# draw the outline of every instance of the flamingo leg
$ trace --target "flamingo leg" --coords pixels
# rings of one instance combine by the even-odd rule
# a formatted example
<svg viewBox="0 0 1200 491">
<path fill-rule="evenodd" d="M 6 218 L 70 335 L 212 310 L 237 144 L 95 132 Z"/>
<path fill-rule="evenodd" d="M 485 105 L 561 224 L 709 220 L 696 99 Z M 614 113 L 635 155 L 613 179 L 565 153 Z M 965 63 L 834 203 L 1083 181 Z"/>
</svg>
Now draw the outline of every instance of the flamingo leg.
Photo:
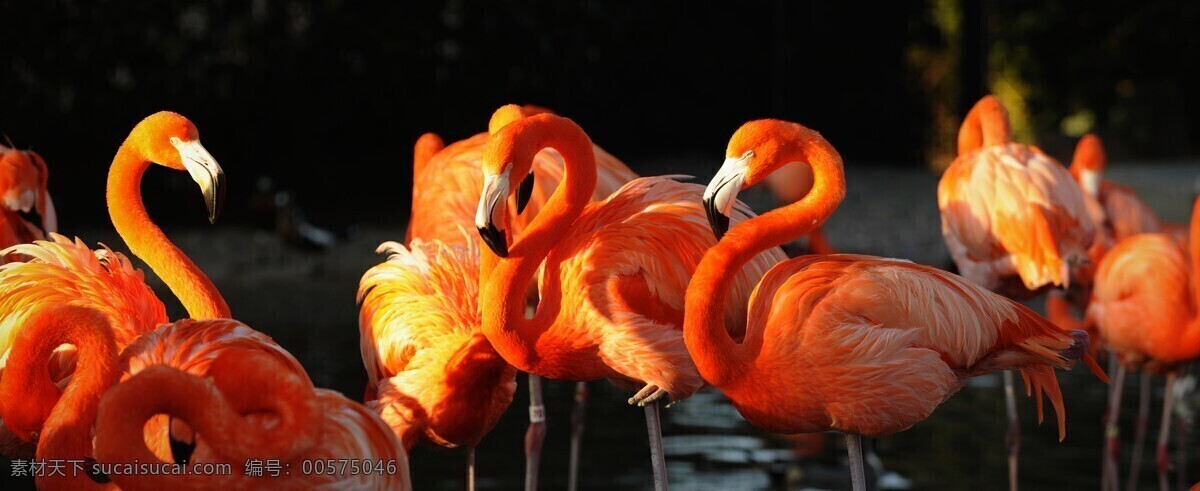
<svg viewBox="0 0 1200 491">
<path fill-rule="evenodd" d="M 568 482 L 568 491 L 577 491 L 578 481 L 580 450 L 584 428 L 584 419 L 588 395 L 587 382 L 577 382 L 571 420 L 572 424 Z"/>
<path fill-rule="evenodd" d="M 1119 454 L 1119 410 L 1126 370 L 1124 366 L 1119 364 L 1113 380 L 1108 409 L 1105 420 L 1105 446 L 1103 454 L 1101 491 L 1116 491 L 1119 487 L 1119 471 L 1116 466 Z"/>
<path fill-rule="evenodd" d="M 846 432 L 845 436 L 848 455 L 848 460 L 851 473 L 852 487 L 853 491 L 866 491 L 866 484 L 862 451 L 861 435 Z"/>
<path fill-rule="evenodd" d="M 1139 401 L 1138 412 L 1136 421 L 1135 436 L 1129 475 L 1126 486 L 1127 491 L 1136 491 L 1141 465 L 1146 434 L 1150 400 L 1151 377 L 1149 371 L 1142 371 L 1139 389 Z"/>
<path fill-rule="evenodd" d="M 1169 447 L 1170 421 L 1173 412 L 1174 386 L 1177 374 L 1171 371 L 1167 376 L 1166 387 L 1163 404 L 1163 408 L 1156 459 L 1159 475 L 1159 486 L 1161 491 L 1168 491 L 1170 487 L 1169 466 L 1170 461 L 1168 451 Z"/>
<path fill-rule="evenodd" d="M 467 449 L 467 464 L 466 477 L 467 491 L 475 491 L 475 448 L 472 446 Z"/>
<path fill-rule="evenodd" d="M 641 404 L 645 410 L 654 478 L 654 491 L 665 491 L 669 490 L 664 454 L 658 405 L 657 400 Z"/>
<path fill-rule="evenodd" d="M 1014 379 L 1012 371 L 1007 370 L 1002 373 L 1004 385 L 1005 405 L 1008 421 L 1008 429 L 1006 437 L 1006 444 L 1008 455 L 1009 485 L 1010 491 L 1016 491 L 1018 487 L 1018 461 L 1020 445 L 1020 432 L 1019 419 L 1016 407 L 1016 400 Z"/>
<path fill-rule="evenodd" d="M 545 407 L 544 409 L 541 377 L 533 374 L 528 374 L 530 398 L 529 413 L 529 424 L 525 437 L 526 471 L 525 487 L 526 491 L 536 491 L 538 487 L 538 481 L 542 448 L 546 432 L 545 425 Z"/>
</svg>

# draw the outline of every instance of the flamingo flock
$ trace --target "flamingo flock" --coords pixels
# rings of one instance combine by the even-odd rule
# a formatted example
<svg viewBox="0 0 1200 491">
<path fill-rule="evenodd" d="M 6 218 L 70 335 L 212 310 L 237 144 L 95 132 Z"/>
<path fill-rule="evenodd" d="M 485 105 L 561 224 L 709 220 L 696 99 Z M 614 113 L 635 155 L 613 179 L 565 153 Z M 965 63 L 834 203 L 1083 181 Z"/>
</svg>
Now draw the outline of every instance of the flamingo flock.
<svg viewBox="0 0 1200 491">
<path fill-rule="evenodd" d="M 47 163 L 37 154 L 0 145 L 0 453 L 10 457 L 75 462 L 78 472 L 35 477 L 39 489 L 409 489 L 426 478 L 407 458 L 418 444 L 465 451 L 467 489 L 476 486 L 475 451 L 516 398 L 518 372 L 530 379 L 525 488 L 537 490 L 545 423 L 541 380 L 576 381 L 576 415 L 582 415 L 589 381 L 607 379 L 644 413 L 655 490 L 669 489 L 660 412 L 707 388 L 721 391 L 746 421 L 767 432 L 790 434 L 836 431 L 845 435 L 851 488 L 867 490 L 861 439 L 886 437 L 923 421 L 975 377 L 1002 372 L 1009 423 L 1008 445 L 1009 487 L 1017 490 L 1020 452 L 1014 372 L 1020 374 L 1042 421 L 1044 399 L 1050 399 L 1060 440 L 1066 436 L 1067 411 L 1056 373 L 1082 361 L 1102 384 L 1109 380 L 1094 358 L 1107 355 L 1116 368 L 1106 424 L 1115 429 L 1125 372 L 1141 370 L 1144 408 L 1151 374 L 1165 374 L 1167 387 L 1156 457 L 1161 489 L 1170 489 L 1168 446 L 1173 387 L 1181 368 L 1200 354 L 1200 199 L 1186 235 L 1162 222 L 1131 190 L 1103 179 L 1105 151 L 1095 135 L 1083 137 L 1069 169 L 1036 147 L 1013 142 L 1006 109 L 990 95 L 969 110 L 959 134 L 958 156 L 942 177 L 937 192 L 944 239 L 961 276 L 903 259 L 837 253 L 821 228 L 847 197 L 848 182 L 841 153 L 821 134 L 801 124 L 772 118 L 746 122 L 734 132 L 707 187 L 684 176 L 641 177 L 596 144 L 579 124 L 544 107 L 507 105 L 493 112 L 487 131 L 449 144 L 431 132 L 414 144 L 412 210 L 403 242 L 385 242 L 376 250 L 387 258 L 364 272 L 357 291 L 359 337 L 367 389 L 360 401 L 314 385 L 304 365 L 270 337 L 239 321 L 212 280 L 151 220 L 140 191 L 141 177 L 151 164 L 187 173 L 200 189 L 211 222 L 219 218 L 226 172 L 202 144 L 195 124 L 175 112 L 157 112 L 138 123 L 113 157 L 105 190 L 110 219 L 129 251 L 161 279 L 188 313 L 174 322 L 128 254 L 58 234 Z M 783 204 L 759 216 L 738 199 L 739 192 L 763 182 Z M 577 487 L 584 418 L 573 420 L 569 489 Z M 1117 489 L 1116 443 L 1111 433 L 1104 454 L 1103 489 Z M 1048 320 L 1018 302 L 1047 292 Z M 806 235 L 812 254 L 784 254 Z M 1140 449 L 1133 460 L 1129 486 L 1136 486 Z M 249 462 L 273 463 L 255 472 Z"/>
</svg>

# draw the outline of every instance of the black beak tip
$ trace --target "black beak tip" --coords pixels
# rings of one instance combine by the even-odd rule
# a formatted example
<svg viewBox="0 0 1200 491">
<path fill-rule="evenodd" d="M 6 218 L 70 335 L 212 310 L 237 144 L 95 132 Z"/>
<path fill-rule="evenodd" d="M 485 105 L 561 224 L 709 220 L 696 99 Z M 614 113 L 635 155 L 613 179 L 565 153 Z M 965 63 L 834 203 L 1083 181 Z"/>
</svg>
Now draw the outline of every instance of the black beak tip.
<svg viewBox="0 0 1200 491">
<path fill-rule="evenodd" d="M 714 204 L 711 200 L 704 200 L 704 206 L 710 227 L 714 235 L 718 241 L 722 239 L 724 235 L 729 229 L 730 218 L 717 210 Z"/>
<path fill-rule="evenodd" d="M 210 224 L 214 224 L 217 219 L 220 215 L 225 199 L 226 189 L 225 180 L 223 172 L 218 172 L 213 180 L 213 186 L 204 196 L 209 218 Z"/>
<path fill-rule="evenodd" d="M 489 223 L 487 227 L 477 227 L 480 235 L 487 246 L 497 255 L 502 258 L 507 258 L 509 253 L 505 234 Z"/>
<path fill-rule="evenodd" d="M 517 214 L 521 214 L 527 206 L 531 198 L 535 180 L 533 170 L 519 183 L 516 189 L 516 204 Z"/>
</svg>

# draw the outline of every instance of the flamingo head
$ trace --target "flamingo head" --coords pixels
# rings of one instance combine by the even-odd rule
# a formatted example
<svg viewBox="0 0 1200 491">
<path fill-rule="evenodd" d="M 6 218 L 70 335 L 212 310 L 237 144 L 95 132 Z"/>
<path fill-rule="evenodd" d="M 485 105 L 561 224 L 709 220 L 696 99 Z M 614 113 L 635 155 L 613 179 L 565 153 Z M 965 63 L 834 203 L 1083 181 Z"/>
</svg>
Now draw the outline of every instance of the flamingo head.
<svg viewBox="0 0 1200 491">
<path fill-rule="evenodd" d="M 48 197 L 46 187 L 47 171 L 45 163 L 36 152 L 18 150 L 0 145 L 0 205 L 14 212 L 28 223 L 46 233 L 39 201 Z"/>
<path fill-rule="evenodd" d="M 1085 193 L 1094 197 L 1098 196 L 1103 173 L 1106 165 L 1106 153 L 1100 138 L 1094 134 L 1089 133 L 1083 136 L 1077 144 L 1070 169 Z"/>
<path fill-rule="evenodd" d="M 175 170 L 187 171 L 200 188 L 209 214 L 209 222 L 215 222 L 224 199 L 225 185 L 224 173 L 221 167 L 213 157 L 200 143 L 196 128 L 188 119 L 181 115 L 167 111 L 161 111 L 146 118 L 139 124 L 131 138 L 138 138 L 136 144 L 141 153 L 147 160 Z"/>
<path fill-rule="evenodd" d="M 531 197 L 534 180 L 533 161 L 537 153 L 543 148 L 554 145 L 559 140 L 562 129 L 574 129 L 576 134 L 586 136 L 573 121 L 547 113 L 543 113 L 514 119 L 507 124 L 500 125 L 495 122 L 501 111 L 513 111 L 513 106 L 502 107 L 493 118 L 491 126 L 499 128 L 489 136 L 483 155 L 482 167 L 484 184 L 475 219 L 475 223 L 483 240 L 493 252 L 502 257 L 508 257 L 507 229 L 509 198 L 515 193 L 516 208 L 520 214 Z"/>
<path fill-rule="evenodd" d="M 7 428 L 20 439 L 27 442 L 36 443 L 43 425 L 48 418 L 60 395 L 52 384 L 39 384 L 28 382 L 33 377 L 15 365 L 7 370 L 8 377 L 0 380 L 0 395 L 6 403 L 0 404 L 0 417 Z"/>
<path fill-rule="evenodd" d="M 725 161 L 704 192 L 703 199 L 710 226 L 719 240 L 728 231 L 731 214 L 737 201 L 737 194 L 742 190 L 763 181 L 766 177 L 783 166 L 794 162 L 807 163 L 811 143 L 829 145 L 818 133 L 799 124 L 779 120 L 765 119 L 747 122 L 734 133 L 727 147 Z"/>
</svg>

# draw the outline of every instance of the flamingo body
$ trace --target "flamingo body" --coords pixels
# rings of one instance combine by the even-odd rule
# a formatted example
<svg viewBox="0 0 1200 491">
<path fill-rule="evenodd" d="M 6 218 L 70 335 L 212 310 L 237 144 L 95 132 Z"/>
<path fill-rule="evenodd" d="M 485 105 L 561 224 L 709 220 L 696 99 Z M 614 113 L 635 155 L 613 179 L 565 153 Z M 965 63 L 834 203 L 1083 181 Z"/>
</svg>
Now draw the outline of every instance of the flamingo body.
<svg viewBox="0 0 1200 491">
<path fill-rule="evenodd" d="M 1142 234 L 1122 240 L 1105 257 L 1098 269 L 1088 316 L 1097 323 L 1104 342 L 1110 346 L 1124 364 L 1136 367 L 1149 362 L 1168 368 L 1195 356 L 1194 349 L 1182 341 L 1193 317 L 1188 254 L 1173 237 L 1165 234 Z"/>
<path fill-rule="evenodd" d="M 832 429 L 874 437 L 899 432 L 928 417 L 935 408 L 959 390 L 971 375 L 1033 362 L 1045 363 L 1045 368 L 1025 366 L 1022 370 L 1035 387 L 1049 395 L 1058 415 L 1060 428 L 1065 428 L 1061 395 L 1050 366 L 1064 368 L 1068 362 L 1059 353 L 1072 345 L 1072 338 L 1024 307 L 938 269 L 900 260 L 842 254 L 801 257 L 776 264 L 761 281 L 751 300 L 749 330 L 761 333 L 762 345 L 754 364 L 758 376 L 742 378 L 740 383 L 722 387 L 748 422 L 765 429 L 782 433 L 814 432 Z"/>
<path fill-rule="evenodd" d="M 475 241 L 463 239 L 465 247 L 452 246 L 438 240 L 427 241 L 417 238 L 408 247 L 392 242 L 381 245 L 378 252 L 388 252 L 388 260 L 370 269 L 363 277 L 359 291 L 361 353 L 369 377 L 368 406 L 377 411 L 408 447 L 423 439 L 444 447 L 474 446 L 496 423 L 512 400 L 516 389 L 515 370 L 498 355 L 482 333 L 478 298 L 479 278 L 479 251 Z"/>
<path fill-rule="evenodd" d="M 949 249 L 963 276 L 992 290 L 1001 287 L 1005 279 L 1015 275 L 1029 291 L 1048 285 L 1069 285 L 1069 263 L 1084 258 L 1093 238 L 1094 232 L 1081 191 L 1066 169 L 1034 147 L 1011 143 L 985 147 L 960 155 L 943 175 L 938 188 L 938 203 L 942 212 L 943 234 Z"/>
</svg>

